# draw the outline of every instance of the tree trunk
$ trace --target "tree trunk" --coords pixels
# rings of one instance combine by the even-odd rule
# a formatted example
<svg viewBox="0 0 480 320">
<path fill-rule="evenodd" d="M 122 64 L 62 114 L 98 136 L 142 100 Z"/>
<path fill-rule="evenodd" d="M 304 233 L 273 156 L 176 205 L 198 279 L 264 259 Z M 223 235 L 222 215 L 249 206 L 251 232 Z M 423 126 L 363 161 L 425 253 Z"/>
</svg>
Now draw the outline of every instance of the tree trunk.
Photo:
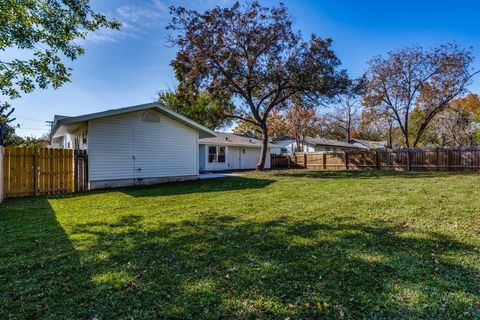
<svg viewBox="0 0 480 320">
<path fill-rule="evenodd" d="M 388 144 L 390 149 L 393 149 L 393 125 L 391 122 L 389 125 L 389 129 Z"/>
<path fill-rule="evenodd" d="M 404 139 L 404 143 L 406 147 L 406 148 L 410 148 L 409 129 L 409 119 L 410 113 L 408 109 L 407 110 L 405 116 L 403 131 Z"/>
<path fill-rule="evenodd" d="M 262 140 L 261 153 L 259 161 L 256 166 L 256 170 L 261 171 L 263 171 L 265 167 L 266 158 L 268 147 L 268 131 L 267 127 L 265 123 L 264 122 L 261 126 L 262 136 Z"/>
</svg>

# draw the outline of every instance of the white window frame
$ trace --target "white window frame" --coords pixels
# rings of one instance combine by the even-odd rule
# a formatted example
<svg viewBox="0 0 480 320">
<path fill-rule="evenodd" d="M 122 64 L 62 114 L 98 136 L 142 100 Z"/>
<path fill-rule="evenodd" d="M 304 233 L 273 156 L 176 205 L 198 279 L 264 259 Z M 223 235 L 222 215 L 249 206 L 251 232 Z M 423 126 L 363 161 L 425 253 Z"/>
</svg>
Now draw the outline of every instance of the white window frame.
<svg viewBox="0 0 480 320">
<path fill-rule="evenodd" d="M 207 162 L 211 164 L 224 164 L 226 163 L 227 151 L 227 147 L 225 146 L 217 146 L 209 145 L 207 148 Z M 223 161 L 219 161 L 220 151 L 223 147 Z M 210 148 L 215 148 L 215 154 L 211 153 L 210 152 Z M 212 162 L 211 160 L 210 162 L 211 158 L 210 156 L 213 156 Z"/>
</svg>

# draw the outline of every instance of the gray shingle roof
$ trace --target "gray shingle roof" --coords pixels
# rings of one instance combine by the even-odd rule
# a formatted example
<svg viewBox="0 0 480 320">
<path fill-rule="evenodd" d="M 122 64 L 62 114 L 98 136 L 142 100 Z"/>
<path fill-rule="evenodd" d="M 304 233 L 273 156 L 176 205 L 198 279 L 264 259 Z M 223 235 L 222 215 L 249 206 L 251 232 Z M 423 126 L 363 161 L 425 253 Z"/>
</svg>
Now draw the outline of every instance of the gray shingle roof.
<svg viewBox="0 0 480 320">
<path fill-rule="evenodd" d="M 317 137 L 317 138 L 310 137 L 306 137 L 306 142 L 309 144 L 316 145 L 320 145 L 338 147 L 351 148 L 366 149 L 367 147 L 360 145 L 353 144 L 344 142 L 337 140 L 322 138 Z M 278 139 L 272 142 L 278 141 L 293 140 L 295 139 L 292 137 L 287 136 L 283 136 Z"/>
<path fill-rule="evenodd" d="M 382 149 L 387 147 L 388 143 L 387 141 L 371 141 L 354 138 L 350 140 L 351 143 L 356 144 L 362 145 L 368 148 L 373 149 Z"/>
<path fill-rule="evenodd" d="M 231 133 L 219 132 L 215 132 L 217 135 L 217 137 L 203 138 L 199 140 L 199 144 L 205 144 L 220 145 L 231 146 L 254 147 L 260 148 L 262 144 L 261 140 L 254 138 L 242 135 Z M 278 147 L 270 142 L 268 147 L 273 148 Z"/>
<path fill-rule="evenodd" d="M 307 137 L 306 139 L 307 143 L 315 145 L 319 145 L 334 146 L 338 147 L 355 148 L 366 148 L 361 146 L 355 145 L 337 140 L 328 139 L 322 138 L 315 138 Z"/>
</svg>

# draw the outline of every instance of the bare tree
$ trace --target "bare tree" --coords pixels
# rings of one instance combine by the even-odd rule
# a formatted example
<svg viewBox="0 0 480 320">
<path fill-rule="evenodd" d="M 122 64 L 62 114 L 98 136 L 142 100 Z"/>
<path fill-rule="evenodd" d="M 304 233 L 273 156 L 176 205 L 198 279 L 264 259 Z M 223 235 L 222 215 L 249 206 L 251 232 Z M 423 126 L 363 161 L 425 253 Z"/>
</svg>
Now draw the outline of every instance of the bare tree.
<svg viewBox="0 0 480 320">
<path fill-rule="evenodd" d="M 439 141 L 444 145 L 453 146 L 466 146 L 474 144 L 474 134 L 478 127 L 478 123 L 480 122 L 480 96 L 476 94 L 469 94 L 465 96 L 454 100 L 450 103 L 448 108 L 440 114 L 433 124 L 434 129 Z"/>
<path fill-rule="evenodd" d="M 446 109 L 448 105 L 452 100 L 466 92 L 467 88 L 476 72 L 472 70 L 471 65 L 473 61 L 473 56 L 471 50 L 464 50 L 453 44 L 447 44 L 427 50 L 417 46 L 404 48 L 388 53 L 388 58 L 376 57 L 371 60 L 366 75 L 366 82 L 364 100 L 368 107 L 372 108 L 379 113 L 388 113 L 398 126 L 403 134 L 405 147 L 416 147 L 429 123 L 441 112 Z M 416 107 L 422 114 L 422 120 L 415 132 L 411 132 L 409 122 L 412 110 Z"/>
<path fill-rule="evenodd" d="M 371 112 L 373 111 L 368 109 L 362 111 L 360 118 L 361 118 L 359 126 L 359 136 L 364 139 L 371 140 L 387 140 L 387 148 L 393 148 L 394 144 L 394 120 L 389 113 L 385 112 L 381 113 Z"/>
<path fill-rule="evenodd" d="M 331 124 L 339 128 L 344 134 L 344 138 L 347 143 L 352 139 L 352 133 L 354 129 L 359 125 L 360 121 L 361 110 L 362 110 L 361 98 L 355 94 L 351 93 L 346 93 L 348 94 L 341 95 L 337 105 L 334 109 L 334 111 L 328 114 Z"/>
<path fill-rule="evenodd" d="M 216 8 L 200 13 L 180 7 L 171 7 L 172 22 L 169 28 L 178 32 L 170 41 L 179 48 L 176 57 L 172 62 L 179 82 L 179 90 L 207 90 L 215 96 L 225 96 L 239 103 L 237 110 L 227 116 L 249 122 L 258 127 L 262 133 L 262 143 L 261 156 L 257 166 L 258 171 L 264 168 L 269 137 L 267 119 L 272 111 L 285 109 L 294 98 L 300 96 L 309 102 L 318 104 L 322 99 L 331 98 L 344 91 L 348 81 L 346 72 L 337 70 L 340 62 L 331 49 L 331 39 L 322 39 L 312 34 L 310 41 L 304 41 L 300 33 L 293 31 L 291 18 L 286 7 L 282 4 L 271 8 L 263 7 L 256 1 L 241 6 L 237 1 L 231 8 Z"/>
<path fill-rule="evenodd" d="M 435 124 L 436 132 L 443 145 L 458 147 L 467 146 L 472 144 L 472 135 L 474 131 L 474 128 L 471 122 L 469 115 L 465 112 L 451 108 L 448 109 L 439 114 Z"/>
</svg>

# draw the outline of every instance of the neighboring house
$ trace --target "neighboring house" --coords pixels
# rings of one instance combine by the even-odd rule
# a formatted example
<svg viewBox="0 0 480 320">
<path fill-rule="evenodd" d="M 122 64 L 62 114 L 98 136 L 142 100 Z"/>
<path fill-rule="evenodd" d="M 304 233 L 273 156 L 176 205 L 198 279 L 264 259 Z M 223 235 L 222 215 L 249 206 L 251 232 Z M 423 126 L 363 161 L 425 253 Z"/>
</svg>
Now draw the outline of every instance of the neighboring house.
<svg viewBox="0 0 480 320">
<path fill-rule="evenodd" d="M 323 138 L 319 138 L 307 137 L 305 140 L 305 144 L 303 145 L 302 152 L 333 152 L 355 150 L 364 150 L 369 149 L 365 146 L 352 144 L 336 140 L 327 139 Z M 298 150 L 296 142 L 294 138 L 287 136 L 282 137 L 272 142 L 279 148 L 272 149 L 272 153 L 290 153 L 295 152 Z"/>
<path fill-rule="evenodd" d="M 73 117 L 57 117 L 51 135 L 51 146 L 56 147 L 74 149 L 85 149 L 88 153 L 88 177 L 90 189 L 157 183 L 171 181 L 194 179 L 198 178 L 199 171 L 198 162 L 199 146 L 198 142 L 199 138 L 215 137 L 215 133 L 201 125 L 171 110 L 154 103 L 140 105 Z"/>
<path fill-rule="evenodd" d="M 249 169 L 255 169 L 260 157 L 260 152 L 262 143 L 260 140 L 246 136 L 229 133 L 216 132 L 217 137 L 204 138 L 199 140 L 199 166 L 201 172 L 210 171 L 242 170 Z M 277 146 L 270 144 L 267 152 L 265 168 L 270 168 L 270 149 Z"/>
<path fill-rule="evenodd" d="M 349 141 L 349 142 L 354 145 L 363 146 L 369 149 L 387 149 L 388 147 L 388 142 L 386 141 L 372 141 L 357 139 L 358 138 L 354 138 Z"/>
</svg>

